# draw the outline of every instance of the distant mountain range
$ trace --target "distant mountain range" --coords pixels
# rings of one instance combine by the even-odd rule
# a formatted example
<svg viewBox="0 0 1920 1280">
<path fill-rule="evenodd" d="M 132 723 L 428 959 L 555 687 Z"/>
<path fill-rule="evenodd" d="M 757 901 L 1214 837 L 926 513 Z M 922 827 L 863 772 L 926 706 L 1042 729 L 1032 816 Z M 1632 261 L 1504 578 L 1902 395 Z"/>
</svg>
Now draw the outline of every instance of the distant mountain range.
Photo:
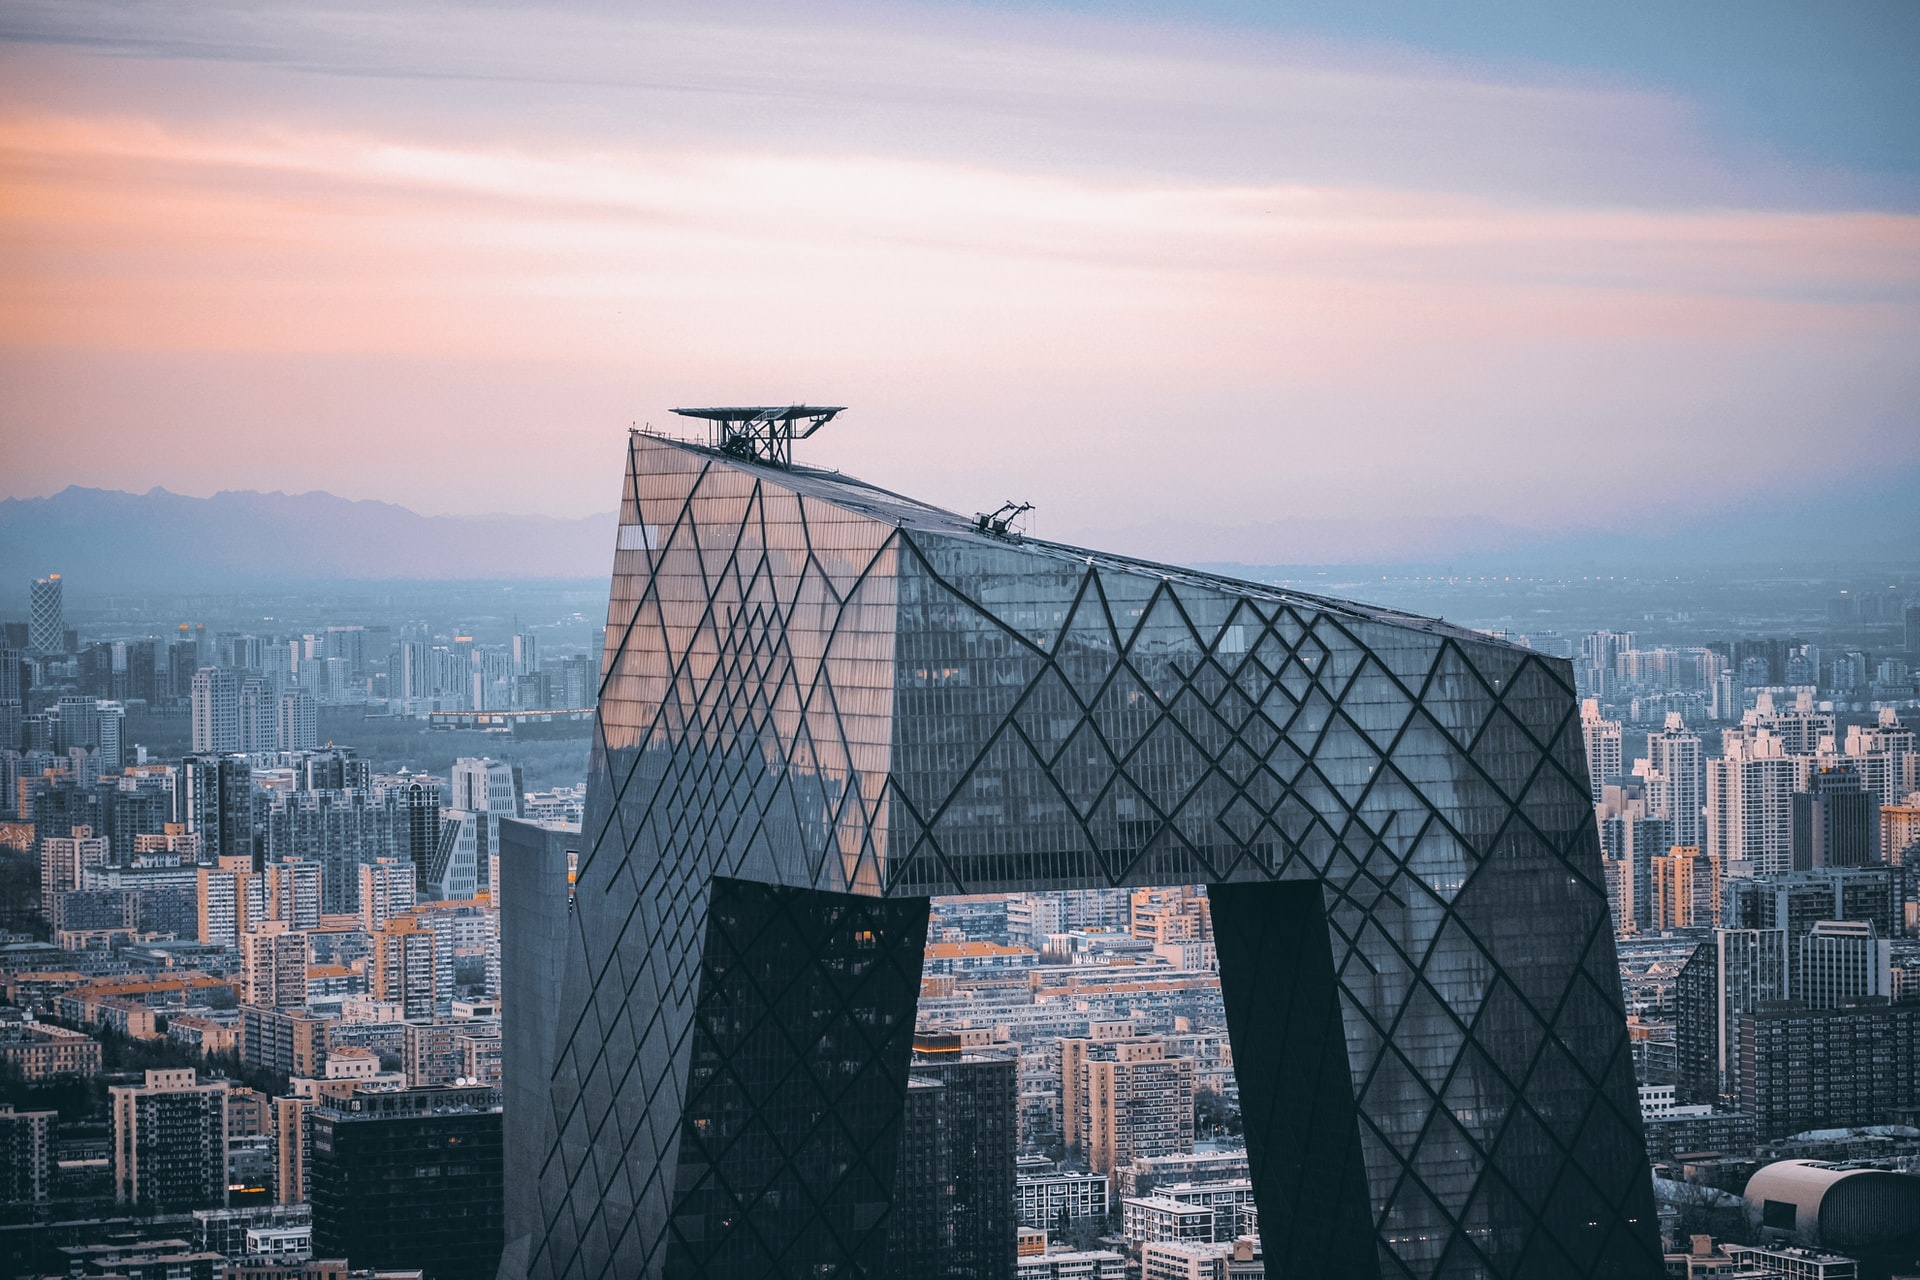
<svg viewBox="0 0 1920 1280">
<path fill-rule="evenodd" d="M 300 494 L 224 491 L 207 498 L 186 497 L 157 487 L 142 494 L 71 486 L 49 497 L 0 500 L 0 570 L 8 587 L 49 572 L 61 572 L 78 592 L 145 590 L 203 590 L 260 583 L 353 580 L 452 580 L 601 578 L 610 570 L 616 514 L 609 512 L 569 519 L 524 515 L 424 516 L 392 503 L 347 499 L 319 491 Z"/>
<path fill-rule="evenodd" d="M 609 571 L 616 515 L 608 512 L 567 519 L 529 515 L 425 516 L 391 503 L 347 499 L 325 493 L 229 491 L 198 499 L 156 488 L 140 494 L 73 486 L 45 498 L 0 500 L 0 598 L 10 597 L 32 577 L 60 571 L 77 592 L 198 591 L 266 584 L 358 580 L 599 579 Z M 1351 517 L 1329 520 L 1294 518 L 1232 525 L 1173 522 L 1062 535 L 1065 540 L 1180 563 L 1250 566 L 1447 566 L 1463 572 L 1554 570 L 1619 572 L 1686 566 L 1772 563 L 1779 565 L 1920 563 L 1920 472 L 1894 469 L 1844 489 L 1790 489 L 1724 506 L 1679 503 L 1637 532 L 1590 530 L 1548 534 L 1491 520 Z"/>
<path fill-rule="evenodd" d="M 1261 573 L 1285 566 L 1369 566 L 1382 569 L 1449 568 L 1459 572 L 1642 572 L 1706 566 L 1920 566 L 1920 469 L 1894 468 L 1857 477 L 1844 485 L 1787 483 L 1766 492 L 1718 502 L 1674 498 L 1668 507 L 1629 526 L 1546 531 L 1485 518 L 1396 516 L 1325 519 L 1286 517 L 1268 522 L 1228 525 L 1176 522 L 1092 532 L 1080 541 L 1178 563 L 1261 568 Z"/>
</svg>

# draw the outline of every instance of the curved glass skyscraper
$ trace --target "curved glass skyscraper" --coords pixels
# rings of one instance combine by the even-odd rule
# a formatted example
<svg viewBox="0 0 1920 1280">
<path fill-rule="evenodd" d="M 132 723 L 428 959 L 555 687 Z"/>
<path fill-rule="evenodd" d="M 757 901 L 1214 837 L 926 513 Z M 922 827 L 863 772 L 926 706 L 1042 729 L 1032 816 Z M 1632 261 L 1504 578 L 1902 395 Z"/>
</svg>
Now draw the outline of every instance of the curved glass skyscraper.
<svg viewBox="0 0 1920 1280">
<path fill-rule="evenodd" d="M 538 1278 L 887 1275 L 887 1229 L 930 894 L 1191 883 L 1208 885 L 1265 1253 L 1291 1276 L 1657 1276 L 1662 1266 L 1569 664 L 1436 621 L 1021 537 L 842 476 L 635 433 L 622 503 L 587 816 L 572 907 L 517 910 L 506 868 L 509 956 L 549 979 L 535 1010 L 506 1010 L 524 1104 L 509 1116 L 509 1258 Z"/>
</svg>

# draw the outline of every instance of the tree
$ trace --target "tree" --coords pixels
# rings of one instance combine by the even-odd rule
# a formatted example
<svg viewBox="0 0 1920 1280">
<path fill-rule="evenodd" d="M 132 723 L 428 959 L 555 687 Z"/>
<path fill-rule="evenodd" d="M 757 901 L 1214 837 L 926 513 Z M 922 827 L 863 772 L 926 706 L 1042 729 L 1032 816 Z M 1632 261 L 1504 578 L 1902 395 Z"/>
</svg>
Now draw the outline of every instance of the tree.
<svg viewBox="0 0 1920 1280">
<path fill-rule="evenodd" d="M 1242 1119 L 1238 1105 L 1224 1096 L 1219 1090 L 1206 1086 L 1196 1087 L 1194 1098 L 1196 1135 L 1215 1136 L 1225 1134 L 1238 1136 L 1242 1131 Z"/>
</svg>

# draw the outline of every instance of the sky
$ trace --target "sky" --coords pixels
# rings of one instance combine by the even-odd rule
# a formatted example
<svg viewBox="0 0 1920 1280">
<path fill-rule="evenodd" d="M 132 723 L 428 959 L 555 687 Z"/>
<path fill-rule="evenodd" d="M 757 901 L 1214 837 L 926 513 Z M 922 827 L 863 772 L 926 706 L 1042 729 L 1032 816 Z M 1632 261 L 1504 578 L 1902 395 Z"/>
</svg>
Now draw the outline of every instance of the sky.
<svg viewBox="0 0 1920 1280">
<path fill-rule="evenodd" d="M 1035 534 L 1191 559 L 1286 560 L 1331 530 L 1380 529 L 1367 556 L 1430 553 L 1482 526 L 1550 535 L 1641 529 L 1683 510 L 1750 518 L 1780 496 L 1902 477 L 1920 494 L 1920 5 L 1032 3 L 777 6 L 103 3 L 0 2 L 0 497 L 64 488 L 322 490 L 440 513 L 598 513 L 614 506 L 626 428 L 686 429 L 672 405 L 809 401 L 849 407 L 798 455 L 967 512 L 1030 500 Z"/>
</svg>

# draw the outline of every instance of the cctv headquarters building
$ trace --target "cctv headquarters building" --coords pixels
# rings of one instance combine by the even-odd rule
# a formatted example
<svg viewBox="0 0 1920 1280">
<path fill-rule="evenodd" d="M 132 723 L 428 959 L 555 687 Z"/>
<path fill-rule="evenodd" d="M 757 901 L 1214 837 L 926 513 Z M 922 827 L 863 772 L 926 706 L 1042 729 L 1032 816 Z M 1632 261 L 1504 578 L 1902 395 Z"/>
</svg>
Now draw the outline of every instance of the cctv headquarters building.
<svg viewBox="0 0 1920 1280">
<path fill-rule="evenodd" d="M 1652 1277 L 1661 1274 L 1658 1233 L 1569 663 L 1432 619 L 1029 538 L 1002 516 L 964 517 L 792 458 L 792 446 L 836 411 L 802 406 L 685 411 L 711 422 L 708 445 L 633 433 L 624 480 L 586 814 L 570 889 L 551 833 L 512 823 L 502 847 L 508 1119 L 507 1274 L 547 1280 L 653 1277 L 889 1278 L 888 1234 L 931 896 L 1168 885 L 1206 885 L 1268 1274 L 1292 1277 Z"/>
</svg>

